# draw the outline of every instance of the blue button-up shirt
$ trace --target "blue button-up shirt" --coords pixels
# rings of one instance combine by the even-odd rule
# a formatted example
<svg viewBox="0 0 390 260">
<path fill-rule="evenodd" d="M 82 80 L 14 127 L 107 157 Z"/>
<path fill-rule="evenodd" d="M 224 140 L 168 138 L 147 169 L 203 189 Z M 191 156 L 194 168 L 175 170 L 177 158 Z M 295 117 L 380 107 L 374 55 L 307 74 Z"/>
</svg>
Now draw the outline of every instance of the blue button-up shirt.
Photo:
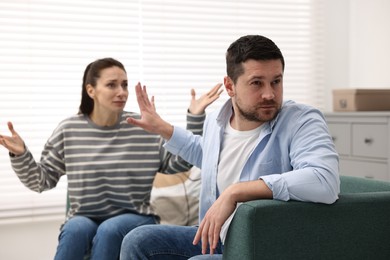
<svg viewBox="0 0 390 260">
<path fill-rule="evenodd" d="M 285 101 L 277 118 L 265 124 L 256 142 L 255 148 L 248 158 L 241 158 L 246 161 L 240 176 L 240 181 L 263 179 L 267 185 L 272 190 L 274 199 L 286 201 L 290 199 L 294 200 L 332 204 L 338 199 L 339 189 L 339 172 L 338 155 L 336 151 L 323 115 L 318 109 L 291 101 Z M 208 114 L 204 126 L 203 136 L 194 135 L 189 131 L 176 127 L 170 140 L 165 144 L 166 148 L 174 154 L 178 154 L 184 159 L 201 169 L 202 182 L 200 200 L 200 221 L 218 196 L 217 183 L 217 174 L 224 174 L 217 172 L 221 145 L 226 124 L 232 115 L 232 103 L 229 99 L 220 109 Z"/>
</svg>

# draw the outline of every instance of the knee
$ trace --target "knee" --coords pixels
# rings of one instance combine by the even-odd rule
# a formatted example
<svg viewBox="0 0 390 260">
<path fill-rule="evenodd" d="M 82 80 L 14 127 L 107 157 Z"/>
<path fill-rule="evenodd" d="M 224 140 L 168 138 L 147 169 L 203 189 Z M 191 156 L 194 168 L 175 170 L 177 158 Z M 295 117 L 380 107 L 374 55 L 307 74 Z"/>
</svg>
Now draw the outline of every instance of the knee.
<svg viewBox="0 0 390 260">
<path fill-rule="evenodd" d="M 142 259 L 144 258 L 139 257 L 145 253 L 141 251 L 144 246 L 148 247 L 146 239 L 149 238 L 151 234 L 152 230 L 153 229 L 150 229 L 148 225 L 145 226 L 140 226 L 132 230 L 126 235 L 122 241 L 121 250 L 121 254 L 120 252 L 121 257 L 120 259 Z"/>
<path fill-rule="evenodd" d="M 110 239 L 118 236 L 122 237 L 125 236 L 121 234 L 120 230 L 120 226 L 115 224 L 111 224 L 110 222 L 106 221 L 104 221 L 98 226 L 97 231 L 97 235 L 103 237 L 107 239 Z"/>
<path fill-rule="evenodd" d="M 95 222 L 94 222 L 88 218 L 84 217 L 76 217 L 69 219 L 64 225 L 61 230 L 60 235 L 60 240 L 65 239 L 70 240 L 74 240 L 83 241 L 81 240 L 91 241 L 91 240 L 94 236 L 95 235 L 97 226 Z"/>
<path fill-rule="evenodd" d="M 137 227 L 130 231 L 124 238 L 122 242 L 122 248 L 123 246 L 128 247 L 136 247 L 144 242 L 145 237 L 148 237 L 148 226 L 139 226 L 141 227 Z"/>
</svg>

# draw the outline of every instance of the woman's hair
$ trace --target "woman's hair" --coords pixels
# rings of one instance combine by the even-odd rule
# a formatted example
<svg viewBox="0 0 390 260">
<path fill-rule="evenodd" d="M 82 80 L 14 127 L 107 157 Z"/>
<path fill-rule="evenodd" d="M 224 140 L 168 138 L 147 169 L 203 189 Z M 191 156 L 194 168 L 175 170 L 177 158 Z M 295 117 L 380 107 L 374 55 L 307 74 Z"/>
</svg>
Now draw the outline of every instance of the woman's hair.
<svg viewBox="0 0 390 260">
<path fill-rule="evenodd" d="M 95 88 L 97 81 L 100 77 L 100 72 L 104 69 L 112 67 L 118 67 L 126 72 L 126 71 L 122 63 L 112 58 L 102 58 L 104 59 L 99 59 L 89 64 L 86 68 L 84 72 L 82 86 L 82 90 L 81 103 L 79 109 L 79 114 L 85 114 L 89 115 L 93 111 L 94 105 L 94 100 L 89 96 L 85 87 L 89 84 Z"/>
<path fill-rule="evenodd" d="M 227 51 L 226 56 L 227 74 L 232 80 L 235 84 L 240 75 L 244 73 L 242 63 L 250 59 L 257 60 L 264 60 L 262 61 L 280 59 L 284 70 L 285 62 L 282 54 L 280 50 L 275 43 L 271 40 L 263 36 L 257 35 L 248 35 L 242 37 L 238 39 L 230 45 Z"/>
</svg>

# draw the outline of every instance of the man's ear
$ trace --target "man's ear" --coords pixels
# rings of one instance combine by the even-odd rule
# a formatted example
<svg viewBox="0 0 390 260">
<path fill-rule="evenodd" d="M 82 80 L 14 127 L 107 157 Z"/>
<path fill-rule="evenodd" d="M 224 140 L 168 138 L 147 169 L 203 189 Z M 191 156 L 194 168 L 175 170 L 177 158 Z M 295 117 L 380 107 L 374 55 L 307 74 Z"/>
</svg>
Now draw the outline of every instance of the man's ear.
<svg viewBox="0 0 390 260">
<path fill-rule="evenodd" d="M 224 82 L 225 88 L 229 96 L 232 97 L 235 95 L 234 88 L 234 84 L 232 80 L 229 76 L 225 76 L 224 78 Z"/>
<path fill-rule="evenodd" d="M 95 88 L 90 84 L 89 83 L 86 87 L 86 91 L 90 98 L 93 99 L 94 99 L 95 92 Z"/>
</svg>

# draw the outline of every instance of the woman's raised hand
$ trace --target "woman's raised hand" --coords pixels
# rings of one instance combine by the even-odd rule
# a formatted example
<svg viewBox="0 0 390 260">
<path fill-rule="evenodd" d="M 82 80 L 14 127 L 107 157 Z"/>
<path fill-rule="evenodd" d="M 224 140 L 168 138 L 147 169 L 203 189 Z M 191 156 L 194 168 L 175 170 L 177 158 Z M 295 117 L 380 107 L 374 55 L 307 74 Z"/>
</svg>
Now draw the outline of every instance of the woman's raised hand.
<svg viewBox="0 0 390 260">
<path fill-rule="evenodd" d="M 11 133 L 11 136 L 0 135 L 0 145 L 4 146 L 5 148 L 9 150 L 10 153 L 17 155 L 22 155 L 25 151 L 24 141 L 21 138 L 18 134 L 14 129 L 13 124 L 10 122 L 7 123 L 9 129 Z"/>
<path fill-rule="evenodd" d="M 220 97 L 220 95 L 223 91 L 223 89 L 221 89 L 222 85 L 223 84 L 219 83 L 213 87 L 210 91 L 202 95 L 200 98 L 196 99 L 196 94 L 194 89 L 191 89 L 191 102 L 189 108 L 189 113 L 197 115 L 202 114 L 204 113 L 206 108 L 216 100 Z"/>
</svg>

